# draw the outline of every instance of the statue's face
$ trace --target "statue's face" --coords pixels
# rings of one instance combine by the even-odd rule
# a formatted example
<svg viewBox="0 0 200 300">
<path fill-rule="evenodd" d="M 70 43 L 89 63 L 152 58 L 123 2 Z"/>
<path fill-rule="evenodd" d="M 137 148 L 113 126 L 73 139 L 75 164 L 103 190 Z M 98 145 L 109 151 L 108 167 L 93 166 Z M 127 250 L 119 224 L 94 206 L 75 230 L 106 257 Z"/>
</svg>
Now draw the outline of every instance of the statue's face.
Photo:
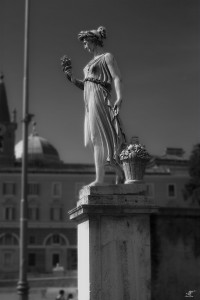
<svg viewBox="0 0 200 300">
<path fill-rule="evenodd" d="M 88 50 L 88 52 L 93 53 L 94 51 L 95 45 L 92 41 L 87 39 L 88 40 L 83 40 L 84 49 Z"/>
</svg>

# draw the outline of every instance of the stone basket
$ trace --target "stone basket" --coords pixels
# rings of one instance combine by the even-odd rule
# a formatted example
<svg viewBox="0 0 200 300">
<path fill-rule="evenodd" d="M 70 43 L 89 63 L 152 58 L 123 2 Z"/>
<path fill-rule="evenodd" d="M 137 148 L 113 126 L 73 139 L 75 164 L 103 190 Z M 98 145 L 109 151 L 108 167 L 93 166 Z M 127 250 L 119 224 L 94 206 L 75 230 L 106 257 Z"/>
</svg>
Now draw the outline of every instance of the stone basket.
<svg viewBox="0 0 200 300">
<path fill-rule="evenodd" d="M 147 162 L 148 161 L 136 158 L 135 158 L 131 159 L 127 159 L 123 160 L 123 168 L 125 176 L 125 184 L 131 184 L 135 182 L 142 181 L 143 181 L 143 179 L 147 163 Z"/>
</svg>

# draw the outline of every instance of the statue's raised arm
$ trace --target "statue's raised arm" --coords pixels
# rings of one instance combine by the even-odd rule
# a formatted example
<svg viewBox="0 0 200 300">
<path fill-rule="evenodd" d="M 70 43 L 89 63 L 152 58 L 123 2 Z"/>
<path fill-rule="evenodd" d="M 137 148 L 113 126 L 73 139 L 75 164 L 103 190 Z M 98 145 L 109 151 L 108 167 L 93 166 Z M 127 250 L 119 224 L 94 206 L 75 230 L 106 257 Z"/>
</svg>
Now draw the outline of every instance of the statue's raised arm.
<svg viewBox="0 0 200 300">
<path fill-rule="evenodd" d="M 68 80 L 73 83 L 79 88 L 82 90 L 84 89 L 84 84 L 82 80 L 79 80 L 75 78 L 74 77 L 72 73 L 72 66 L 71 59 L 66 55 L 62 56 L 61 59 L 60 58 L 61 62 L 62 69 Z"/>
</svg>

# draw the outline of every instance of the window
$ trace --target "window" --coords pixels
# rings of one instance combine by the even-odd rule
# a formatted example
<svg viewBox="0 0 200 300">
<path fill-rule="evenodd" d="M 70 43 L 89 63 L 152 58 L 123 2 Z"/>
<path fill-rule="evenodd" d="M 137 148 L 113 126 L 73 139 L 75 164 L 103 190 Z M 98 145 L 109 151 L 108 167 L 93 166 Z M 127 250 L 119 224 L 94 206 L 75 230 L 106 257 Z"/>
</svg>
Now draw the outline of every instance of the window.
<svg viewBox="0 0 200 300">
<path fill-rule="evenodd" d="M 14 221 L 15 219 L 15 208 L 13 207 L 5 207 L 5 212 L 4 219 L 7 221 Z"/>
<path fill-rule="evenodd" d="M 146 186 L 146 196 L 150 198 L 154 198 L 155 194 L 154 191 L 155 193 L 154 188 L 154 184 L 152 183 L 147 183 Z"/>
<path fill-rule="evenodd" d="M 53 237 L 53 244 L 60 244 L 60 236 L 58 234 L 54 234 Z"/>
<path fill-rule="evenodd" d="M 28 219 L 31 221 L 35 221 L 39 220 L 39 208 L 37 207 L 29 207 L 28 210 Z"/>
<path fill-rule="evenodd" d="M 4 182 L 3 185 L 3 195 L 15 195 L 16 193 L 16 184 L 12 182 Z"/>
<path fill-rule="evenodd" d="M 66 241 L 65 240 L 61 235 L 57 234 L 55 234 L 51 235 L 48 239 L 47 238 L 46 245 L 50 246 L 51 245 L 66 245 Z"/>
<path fill-rule="evenodd" d="M 3 261 L 4 267 L 11 267 L 13 264 L 13 253 L 11 252 L 5 252 L 3 255 Z"/>
<path fill-rule="evenodd" d="M 29 244 L 34 245 L 32 244 L 36 244 L 36 237 L 34 235 L 30 235 L 29 238 Z"/>
<path fill-rule="evenodd" d="M 175 184 L 168 184 L 168 197 L 172 198 L 176 197 L 176 189 Z"/>
<path fill-rule="evenodd" d="M 4 146 L 4 138 L 1 134 L 0 136 L 0 152 L 3 152 Z"/>
<path fill-rule="evenodd" d="M 62 208 L 60 207 L 51 207 L 50 210 L 50 220 L 55 221 L 61 221 L 62 219 Z"/>
<path fill-rule="evenodd" d="M 55 267 L 58 265 L 59 265 L 60 261 L 60 257 L 59 253 L 53 253 L 52 258 L 52 266 Z"/>
<path fill-rule="evenodd" d="M 28 256 L 28 265 L 29 267 L 33 267 L 36 266 L 36 254 L 34 253 L 29 253 Z"/>
<path fill-rule="evenodd" d="M 7 245 L 11 245 L 9 246 L 14 245 L 18 245 L 18 241 L 16 237 L 13 235 L 9 233 L 5 234 L 3 234 L 0 238 L 0 245 L 5 245 L 3 246 Z"/>
<path fill-rule="evenodd" d="M 32 195 L 36 196 L 39 195 L 39 184 L 37 183 L 29 183 L 28 186 L 28 195 Z"/>
<path fill-rule="evenodd" d="M 77 249 L 68 249 L 67 252 L 67 269 L 70 270 L 77 270 Z"/>
<path fill-rule="evenodd" d="M 62 193 L 62 186 L 60 182 L 54 182 L 52 185 L 52 193 L 53 197 L 61 197 Z"/>
</svg>

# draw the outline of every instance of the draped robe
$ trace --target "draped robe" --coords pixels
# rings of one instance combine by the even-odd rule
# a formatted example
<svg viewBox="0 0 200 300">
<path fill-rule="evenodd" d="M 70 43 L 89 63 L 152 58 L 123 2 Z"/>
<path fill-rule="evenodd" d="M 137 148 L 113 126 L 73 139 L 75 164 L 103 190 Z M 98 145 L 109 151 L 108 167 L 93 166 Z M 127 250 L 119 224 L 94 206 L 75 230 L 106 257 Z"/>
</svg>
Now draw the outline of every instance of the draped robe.
<svg viewBox="0 0 200 300">
<path fill-rule="evenodd" d="M 95 141 L 101 146 L 101 153 L 102 161 L 108 162 L 112 165 L 118 163 L 119 165 L 119 155 L 126 140 L 125 135 L 123 132 L 120 120 L 118 115 L 116 115 L 111 104 L 111 97 L 112 77 L 111 75 L 105 59 L 105 54 L 102 54 L 88 63 L 84 69 L 84 93 L 85 111 L 84 134 L 85 145 L 88 145 Z"/>
</svg>

